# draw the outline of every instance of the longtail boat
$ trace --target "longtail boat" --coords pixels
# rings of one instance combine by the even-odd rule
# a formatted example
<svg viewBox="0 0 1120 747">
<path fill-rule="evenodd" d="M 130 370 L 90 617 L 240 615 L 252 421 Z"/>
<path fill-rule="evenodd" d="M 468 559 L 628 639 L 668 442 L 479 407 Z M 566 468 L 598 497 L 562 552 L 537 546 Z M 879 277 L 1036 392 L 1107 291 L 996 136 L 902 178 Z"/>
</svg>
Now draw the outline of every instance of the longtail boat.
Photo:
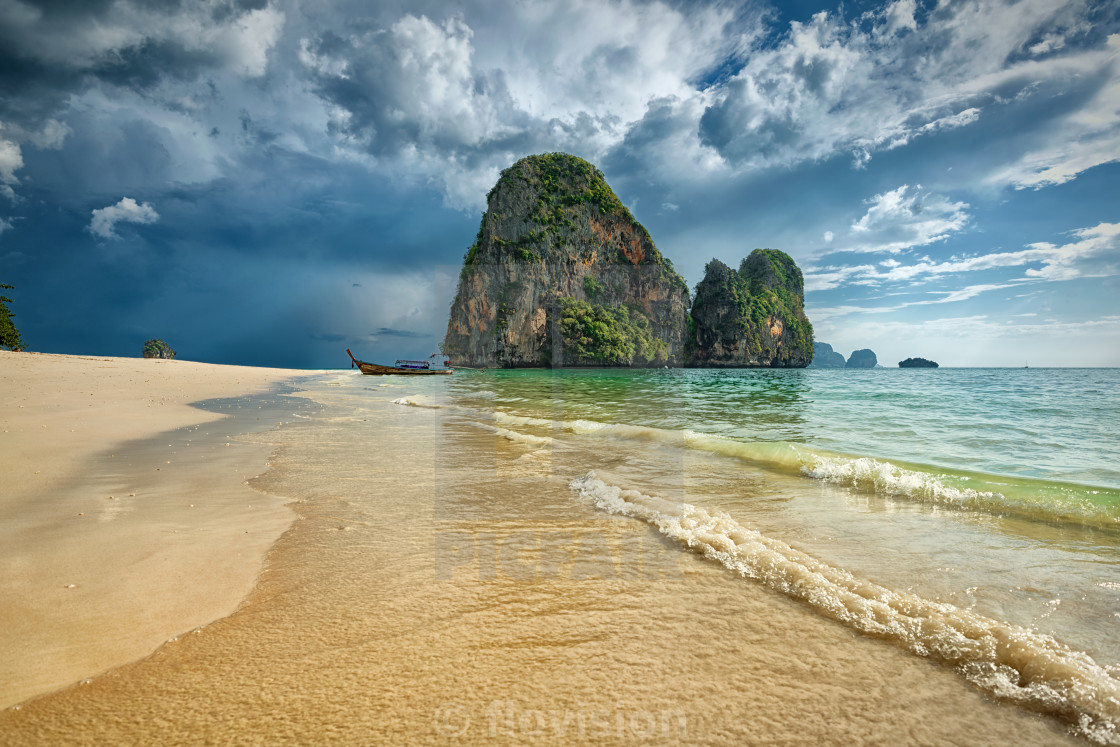
<svg viewBox="0 0 1120 747">
<path fill-rule="evenodd" d="M 428 361 L 397 360 L 394 366 L 388 366 L 364 362 L 355 358 L 349 349 L 346 350 L 352 361 L 352 369 L 355 365 L 363 374 L 370 375 L 449 375 L 453 373 L 453 369 L 447 366 L 447 360 L 437 361 L 435 367 Z M 438 357 L 442 359 L 444 357 L 437 354 L 432 358 Z"/>
</svg>

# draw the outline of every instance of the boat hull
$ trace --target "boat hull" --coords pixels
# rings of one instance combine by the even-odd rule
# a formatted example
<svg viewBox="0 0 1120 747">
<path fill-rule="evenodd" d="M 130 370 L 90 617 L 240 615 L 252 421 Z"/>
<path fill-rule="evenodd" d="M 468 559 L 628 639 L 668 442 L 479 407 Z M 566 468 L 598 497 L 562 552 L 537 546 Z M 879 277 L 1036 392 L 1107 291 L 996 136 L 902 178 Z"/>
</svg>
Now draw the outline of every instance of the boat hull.
<svg viewBox="0 0 1120 747">
<path fill-rule="evenodd" d="M 429 370 L 421 369 L 408 369 L 362 362 L 358 362 L 357 365 L 363 374 L 372 375 L 451 375 L 452 369 Z"/>
<path fill-rule="evenodd" d="M 370 375 L 449 375 L 453 373 L 452 369 L 418 369 L 404 368 L 393 366 L 386 366 L 364 362 L 356 359 L 348 348 L 347 353 L 351 357 L 352 365 L 356 365 L 363 374 Z"/>
</svg>

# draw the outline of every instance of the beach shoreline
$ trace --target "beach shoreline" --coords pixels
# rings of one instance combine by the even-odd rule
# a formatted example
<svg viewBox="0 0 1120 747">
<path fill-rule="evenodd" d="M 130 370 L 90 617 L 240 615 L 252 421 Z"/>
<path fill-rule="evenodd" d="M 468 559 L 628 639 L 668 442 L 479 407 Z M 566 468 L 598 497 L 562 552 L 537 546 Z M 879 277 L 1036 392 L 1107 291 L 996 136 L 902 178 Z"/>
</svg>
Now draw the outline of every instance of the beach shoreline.
<svg viewBox="0 0 1120 747">
<path fill-rule="evenodd" d="M 249 481 L 262 495 L 285 495 L 298 518 L 270 548 L 248 596 L 231 614 L 102 675 L 0 712 L 0 731 L 6 744 L 43 745 L 80 738 L 83 742 L 188 744 L 244 741 L 442 744 L 541 741 L 549 743 L 838 743 L 1077 744 L 1067 723 L 993 697 L 950 667 L 858 630 L 675 541 L 647 522 L 601 510 L 572 486 L 590 468 L 608 482 L 649 490 L 681 507 L 738 492 L 767 498 L 806 497 L 814 482 L 795 485 L 714 455 L 570 435 L 551 421 L 505 414 L 492 405 L 501 397 L 526 402 L 492 376 L 451 382 L 365 376 L 340 371 L 296 382 L 298 398 L 287 398 L 291 420 L 247 433 L 242 440 L 269 451 L 268 468 Z M 735 489 L 705 489 L 715 476 L 732 476 Z M 268 413 L 268 396 L 242 402 Z M 548 385 L 539 391 L 556 402 L 559 391 Z M 779 539 L 790 535 L 776 524 L 769 529 Z M 237 408 L 228 399 L 211 408 Z"/>
<path fill-rule="evenodd" d="M 7 707 L 74 684 L 150 654 L 168 640 L 233 613 L 254 588 L 268 551 L 296 517 L 283 497 L 261 494 L 246 482 L 267 469 L 270 447 L 237 439 L 240 432 L 278 427 L 276 412 L 243 398 L 268 394 L 283 382 L 315 372 L 217 365 L 174 360 L 0 352 L 0 449 L 5 455 L 5 486 L 0 495 L 0 633 L 0 707 Z M 198 403 L 225 399 L 226 404 L 203 409 Z"/>
</svg>

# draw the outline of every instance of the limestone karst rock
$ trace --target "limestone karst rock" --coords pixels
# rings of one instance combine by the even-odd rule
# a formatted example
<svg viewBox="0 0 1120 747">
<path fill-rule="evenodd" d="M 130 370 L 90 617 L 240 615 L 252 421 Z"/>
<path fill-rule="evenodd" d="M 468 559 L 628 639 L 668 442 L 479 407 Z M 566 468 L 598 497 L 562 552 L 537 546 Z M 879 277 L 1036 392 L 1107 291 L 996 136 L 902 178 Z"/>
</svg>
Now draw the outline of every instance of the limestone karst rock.
<svg viewBox="0 0 1120 747">
<path fill-rule="evenodd" d="M 466 253 L 442 349 L 454 365 L 472 367 L 608 366 L 805 366 L 812 358 L 812 327 L 805 315 L 802 272 L 788 255 L 773 249 L 756 250 L 734 271 L 714 259 L 691 307 L 688 286 L 604 180 L 603 174 L 588 162 L 571 155 L 556 153 L 525 157 L 505 170 L 489 194 L 477 237 Z"/>
<path fill-rule="evenodd" d="M 737 272 L 714 258 L 706 267 L 704 279 L 698 284 L 691 314 L 693 335 L 689 347 L 688 365 L 700 367 L 805 367 L 813 358 L 812 327 L 804 312 L 804 294 L 802 273 L 793 260 L 783 252 L 772 249 L 757 249 L 743 260 Z"/>
<path fill-rule="evenodd" d="M 681 364 L 688 327 L 688 286 L 658 250 L 649 235 L 607 185 L 601 172 L 585 160 L 564 153 L 524 157 L 505 171 L 488 195 L 488 206 L 475 241 L 466 255 L 443 346 L 454 365 L 477 367 L 596 366 L 656 366 Z"/>
</svg>

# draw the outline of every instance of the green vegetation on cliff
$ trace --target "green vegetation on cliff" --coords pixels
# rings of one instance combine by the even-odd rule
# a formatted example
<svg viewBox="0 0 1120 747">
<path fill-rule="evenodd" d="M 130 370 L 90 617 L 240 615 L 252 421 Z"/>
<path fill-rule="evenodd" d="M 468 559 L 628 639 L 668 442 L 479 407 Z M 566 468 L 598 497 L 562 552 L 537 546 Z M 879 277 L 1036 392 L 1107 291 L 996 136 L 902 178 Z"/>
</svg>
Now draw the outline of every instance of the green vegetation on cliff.
<svg viewBox="0 0 1120 747">
<path fill-rule="evenodd" d="M 475 240 L 465 254 L 462 275 L 479 262 L 480 251 L 487 236 L 495 246 L 510 250 L 507 255 L 514 261 L 537 261 L 550 258 L 543 247 L 561 243 L 565 234 L 574 231 L 589 206 L 600 215 L 623 220 L 633 228 L 643 240 L 643 251 L 636 263 L 644 265 L 658 265 L 664 268 L 664 279 L 687 292 L 687 284 L 675 271 L 671 262 L 660 254 L 646 229 L 633 216 L 607 183 L 602 172 L 584 159 L 564 153 L 548 153 L 525 157 L 501 172 L 499 180 L 487 195 L 488 204 L 493 208 L 494 197 L 504 190 L 532 195 L 534 199 L 527 219 L 537 227 L 524 233 L 515 241 L 504 240 L 495 236 L 491 209 L 483 215 Z M 632 257 L 620 250 L 618 261 L 634 263 Z"/>
<path fill-rule="evenodd" d="M 668 358 L 668 347 L 665 342 L 653 336 L 649 320 L 640 310 L 623 306 L 611 307 L 563 296 L 558 301 L 564 361 L 579 365 L 625 366 L 664 363 Z M 553 350 L 552 359 L 558 358 Z"/>
<path fill-rule="evenodd" d="M 474 242 L 467 250 L 443 345 L 459 365 L 477 367 L 513 367 L 549 365 L 680 365 L 687 336 L 689 294 L 687 285 L 593 165 L 573 155 L 554 153 L 524 157 L 505 170 L 491 191 Z"/>
<path fill-rule="evenodd" d="M 803 277 L 794 261 L 783 252 L 771 249 L 757 249 L 742 262 L 737 272 L 715 259 L 706 265 L 704 278 L 698 285 L 690 316 L 692 322 L 688 353 L 691 365 L 742 365 L 803 366 L 813 359 L 812 326 L 804 312 Z"/>
<path fill-rule="evenodd" d="M 537 190 L 538 197 L 531 218 L 540 225 L 553 226 L 563 223 L 566 218 L 563 208 L 588 204 L 596 206 L 602 214 L 625 216 L 633 225 L 639 225 L 606 182 L 602 172 L 584 159 L 564 153 L 549 153 L 525 157 L 502 172 L 499 180 L 487 195 L 488 202 L 500 188 L 513 186 L 518 178 Z"/>
<path fill-rule="evenodd" d="M 751 317 L 756 323 L 769 317 L 781 319 L 797 347 L 808 351 L 811 359 L 813 328 L 804 311 L 804 285 L 802 273 L 792 258 L 780 250 L 770 249 L 756 249 L 740 264 L 739 277 L 747 283 L 751 297 Z"/>
<path fill-rule="evenodd" d="M 175 357 L 176 353 L 166 342 L 161 339 L 152 338 L 146 341 L 142 348 L 142 357 L 147 358 L 155 358 L 170 359 Z"/>
</svg>

